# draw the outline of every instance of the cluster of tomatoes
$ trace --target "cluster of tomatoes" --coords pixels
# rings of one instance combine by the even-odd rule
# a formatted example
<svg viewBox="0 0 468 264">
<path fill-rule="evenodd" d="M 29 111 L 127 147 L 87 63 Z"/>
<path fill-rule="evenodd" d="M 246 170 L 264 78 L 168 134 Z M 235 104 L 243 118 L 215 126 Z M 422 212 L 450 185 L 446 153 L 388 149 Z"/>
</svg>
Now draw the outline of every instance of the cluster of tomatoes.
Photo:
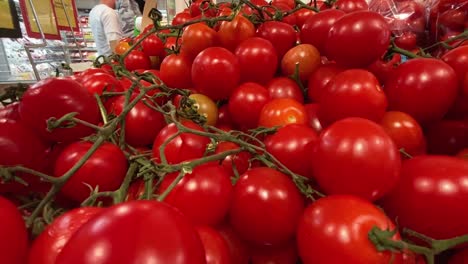
<svg viewBox="0 0 468 264">
<path fill-rule="evenodd" d="M 197 0 L 173 19 L 172 25 L 163 29 L 148 26 L 136 39 L 120 41 L 111 62 L 69 77 L 47 79 L 30 86 L 18 101 L 0 109 L 0 174 L 4 180 L 0 185 L 0 262 L 9 264 L 160 263 L 281 264 L 306 263 L 389 263 L 420 264 L 433 253 L 444 252 L 437 261 L 455 264 L 468 262 L 468 251 L 462 245 L 426 244 L 420 238 L 408 243 L 405 228 L 437 240 L 448 239 L 468 234 L 468 215 L 465 205 L 468 200 L 468 85 L 467 4 L 444 0 L 435 6 L 442 18 L 446 12 L 457 13 L 457 18 L 437 27 L 459 33 L 453 48 L 426 43 L 430 48 L 404 62 L 399 54 L 393 53 L 396 44 L 413 51 L 412 42 L 399 42 L 391 20 L 374 10 L 375 4 L 359 0 L 342 0 L 303 4 L 288 0 L 260 0 L 218 4 Z M 422 26 L 431 32 L 433 19 Z M 422 23 L 421 17 L 414 18 L 414 24 Z M 424 250 L 410 243 L 426 246 Z M 461 237 L 456 244 L 467 242 Z"/>
</svg>

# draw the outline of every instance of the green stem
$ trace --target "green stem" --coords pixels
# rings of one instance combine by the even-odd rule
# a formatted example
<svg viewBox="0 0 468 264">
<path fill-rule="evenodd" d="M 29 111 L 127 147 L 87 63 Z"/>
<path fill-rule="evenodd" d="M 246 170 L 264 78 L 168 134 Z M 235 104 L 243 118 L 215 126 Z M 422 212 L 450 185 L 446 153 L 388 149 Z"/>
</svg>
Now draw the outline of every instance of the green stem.
<svg viewBox="0 0 468 264">
<path fill-rule="evenodd" d="M 138 163 L 132 162 L 129 167 L 126 175 L 123 182 L 120 187 L 116 192 L 115 190 L 115 195 L 113 196 L 114 204 L 120 203 L 124 201 L 128 193 L 128 189 L 138 167 Z"/>
<path fill-rule="evenodd" d="M 104 124 L 107 124 L 108 122 L 107 112 L 103 103 L 101 99 L 98 94 L 94 94 L 95 98 L 99 108 L 102 119 Z"/>
<path fill-rule="evenodd" d="M 177 185 L 182 179 L 185 175 L 185 173 L 184 171 L 180 171 L 178 175 L 174 180 L 168 187 L 157 199 L 158 201 L 162 202 L 170 193 Z"/>
</svg>

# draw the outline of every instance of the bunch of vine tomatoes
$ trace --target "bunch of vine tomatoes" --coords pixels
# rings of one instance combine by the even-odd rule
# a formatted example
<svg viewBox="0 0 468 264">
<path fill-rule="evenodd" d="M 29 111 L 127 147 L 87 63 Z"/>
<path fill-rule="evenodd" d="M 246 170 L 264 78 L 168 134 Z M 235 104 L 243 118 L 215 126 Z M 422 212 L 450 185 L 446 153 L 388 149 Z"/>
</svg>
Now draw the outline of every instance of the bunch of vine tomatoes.
<svg viewBox="0 0 468 264">
<path fill-rule="evenodd" d="M 468 2 L 444 0 L 431 4 L 430 19 L 426 21 L 421 14 L 406 17 L 397 23 L 418 26 L 419 39 L 403 38 L 395 29 L 395 17 L 389 19 L 375 4 L 360 0 L 314 1 L 308 4 L 290 0 L 257 0 L 215 4 L 207 0 L 196 0 L 174 18 L 171 25 L 161 27 L 157 9 L 149 13 L 154 22 L 135 38 L 122 40 L 111 57 L 97 59 L 94 67 L 73 76 L 50 78 L 38 82 L 23 90 L 8 89 L 9 100 L 0 111 L 0 261 L 6 264 L 148 264 L 152 263 L 287 264 L 468 263 L 468 209 L 468 30 Z M 381 0 L 386 7 L 396 3 Z"/>
</svg>

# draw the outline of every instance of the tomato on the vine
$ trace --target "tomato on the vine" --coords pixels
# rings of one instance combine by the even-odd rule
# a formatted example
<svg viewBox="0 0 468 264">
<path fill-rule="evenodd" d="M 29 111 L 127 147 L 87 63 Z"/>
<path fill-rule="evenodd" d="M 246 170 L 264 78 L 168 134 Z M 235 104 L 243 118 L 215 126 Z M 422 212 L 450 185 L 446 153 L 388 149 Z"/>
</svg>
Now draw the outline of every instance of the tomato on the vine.
<svg viewBox="0 0 468 264">
<path fill-rule="evenodd" d="M 304 83 L 306 83 L 310 76 L 319 66 L 321 62 L 320 52 L 312 45 L 308 44 L 299 44 L 286 52 L 281 61 L 281 69 L 283 74 L 287 76 L 293 76 L 296 72 L 296 68 L 297 70 L 298 78 Z"/>
<path fill-rule="evenodd" d="M 233 52 L 234 52 L 238 45 L 245 40 L 251 37 L 255 36 L 255 26 L 247 18 L 242 15 L 236 15 L 232 21 L 223 21 L 220 26 L 218 33 L 220 44 L 225 48 Z"/>
<path fill-rule="evenodd" d="M 234 168 L 239 175 L 244 173 L 249 168 L 251 155 L 249 152 L 243 151 L 233 155 L 226 156 L 221 162 L 221 163 L 231 176 L 235 176 Z M 232 142 L 226 141 L 222 141 L 217 144 L 215 150 L 214 154 L 222 153 L 226 151 L 240 149 L 240 146 Z"/>
<path fill-rule="evenodd" d="M 203 244 L 206 258 L 206 263 L 209 264 L 213 263 L 213 264 L 217 263 L 221 264 L 234 264 L 232 261 L 227 243 L 223 237 L 220 232 L 213 228 L 208 226 L 197 226 L 196 230 Z"/>
<path fill-rule="evenodd" d="M 212 99 L 205 95 L 195 93 L 190 95 L 189 96 L 188 98 L 193 100 L 194 102 L 194 106 L 198 114 L 204 117 L 206 121 L 206 123 L 204 124 L 211 126 L 215 126 L 217 122 L 218 116 L 218 108 L 216 104 Z"/>
<path fill-rule="evenodd" d="M 143 40 L 141 44 L 143 52 L 148 56 L 163 56 L 164 54 L 164 44 L 162 40 L 155 34 L 151 34 Z"/>
<path fill-rule="evenodd" d="M 333 80 L 335 76 L 345 70 L 345 69 L 334 63 L 329 63 L 319 66 L 310 76 L 308 82 L 308 87 L 307 94 L 309 100 L 315 102 L 319 102 L 322 95 L 328 83 Z"/>
<path fill-rule="evenodd" d="M 129 48 L 130 50 L 130 44 L 126 41 L 121 41 L 116 45 L 115 50 L 114 52 L 119 55 L 123 55 Z"/>
<path fill-rule="evenodd" d="M 290 78 L 286 77 L 277 77 L 272 79 L 267 83 L 266 87 L 269 93 L 271 99 L 280 98 L 290 98 L 294 99 L 300 103 L 304 103 L 304 97 L 303 92 L 295 81 Z"/>
<path fill-rule="evenodd" d="M 193 60 L 199 53 L 209 47 L 215 46 L 218 41 L 218 33 L 214 30 L 206 25 L 205 23 L 200 22 L 198 23 L 192 24 L 186 27 L 183 32 L 181 38 L 181 46 L 180 51 Z"/>
<path fill-rule="evenodd" d="M 296 32 L 292 26 L 286 23 L 278 21 L 266 21 L 260 25 L 257 29 L 256 34 L 259 37 L 269 40 L 274 46 L 278 56 L 278 59 L 281 60 L 284 55 L 289 49 L 293 48 L 296 42 Z"/>
<path fill-rule="evenodd" d="M 113 76 L 109 74 L 100 73 L 96 73 L 87 77 L 86 79 L 82 81 L 82 85 L 87 89 L 89 93 L 93 95 L 95 94 L 101 95 L 105 92 L 120 92 L 124 90 L 121 83 Z"/>
<path fill-rule="evenodd" d="M 258 122 L 258 126 L 268 127 L 283 126 L 290 124 L 307 124 L 307 114 L 305 109 L 303 105 L 297 101 L 293 99 L 289 98 L 279 98 L 277 99 L 273 99 L 266 103 L 262 109 L 260 113 L 260 117 Z"/>
<path fill-rule="evenodd" d="M 132 50 L 124 59 L 124 64 L 127 70 L 132 71 L 139 69 L 150 69 L 151 67 L 151 62 L 149 57 L 144 52 L 137 50 Z"/>
<path fill-rule="evenodd" d="M 270 97 L 267 89 L 261 85 L 254 83 L 246 83 L 242 84 L 234 90 L 228 100 L 228 109 L 233 122 L 238 126 L 242 128 L 249 129 L 257 127 L 258 123 L 261 113 L 262 109 L 266 103 L 270 100 Z M 250 113 L 247 115 L 244 113 Z"/>
<path fill-rule="evenodd" d="M 192 88 L 192 84 L 191 69 L 192 66 L 190 58 L 182 54 L 171 54 L 164 58 L 161 64 L 160 69 L 160 77 L 163 82 L 168 86 L 172 88 L 188 89 Z"/>
<path fill-rule="evenodd" d="M 0 254 L 2 263 L 20 264 L 25 263 L 28 252 L 28 235 L 23 218 L 21 214 L 13 203 L 5 198 L 0 197 L 0 218 L 0 238 Z"/>
</svg>

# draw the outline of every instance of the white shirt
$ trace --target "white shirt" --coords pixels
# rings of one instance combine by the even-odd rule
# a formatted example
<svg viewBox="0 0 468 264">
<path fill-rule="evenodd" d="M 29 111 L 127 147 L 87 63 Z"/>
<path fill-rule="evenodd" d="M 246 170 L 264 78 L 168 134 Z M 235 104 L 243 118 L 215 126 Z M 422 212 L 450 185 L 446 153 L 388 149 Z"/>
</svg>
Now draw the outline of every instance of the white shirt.
<svg viewBox="0 0 468 264">
<path fill-rule="evenodd" d="M 119 18 L 117 13 L 118 12 L 106 5 L 102 4 L 99 4 L 92 8 L 89 14 L 89 22 L 95 41 L 97 50 L 99 55 L 103 55 L 108 56 L 112 54 L 109 42 L 115 40 L 119 40 L 122 36 L 122 32 Z"/>
</svg>

